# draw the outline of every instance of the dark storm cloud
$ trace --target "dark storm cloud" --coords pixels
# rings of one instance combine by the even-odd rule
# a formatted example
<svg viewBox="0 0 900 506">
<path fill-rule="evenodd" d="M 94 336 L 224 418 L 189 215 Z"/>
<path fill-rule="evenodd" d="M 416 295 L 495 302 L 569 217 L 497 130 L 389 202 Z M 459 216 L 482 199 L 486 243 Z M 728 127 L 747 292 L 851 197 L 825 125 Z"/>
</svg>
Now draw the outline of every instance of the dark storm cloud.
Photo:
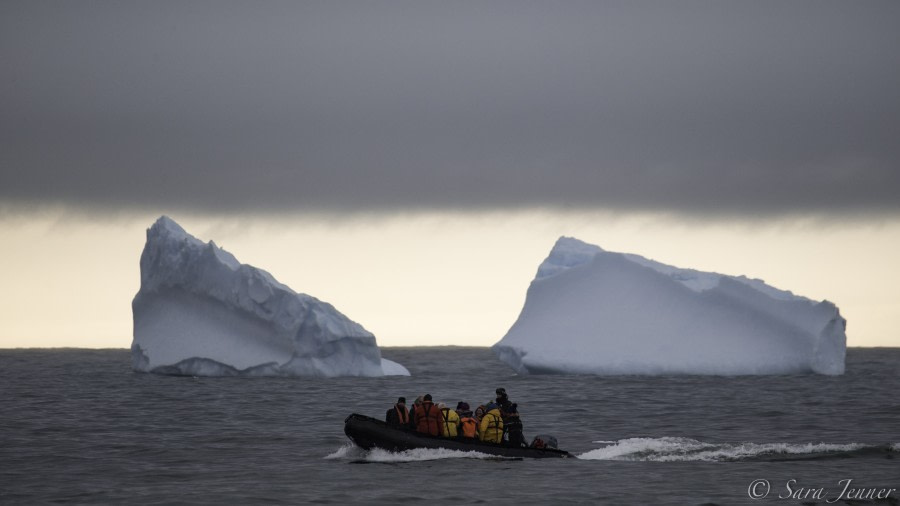
<svg viewBox="0 0 900 506">
<path fill-rule="evenodd" d="M 0 204 L 62 203 L 93 207 L 179 207 L 205 211 L 252 210 L 375 210 L 541 206 L 668 210 L 691 213 L 900 212 L 900 3 L 895 1 L 621 2 L 428 1 L 394 2 L 3 2 L 0 7 Z"/>
</svg>

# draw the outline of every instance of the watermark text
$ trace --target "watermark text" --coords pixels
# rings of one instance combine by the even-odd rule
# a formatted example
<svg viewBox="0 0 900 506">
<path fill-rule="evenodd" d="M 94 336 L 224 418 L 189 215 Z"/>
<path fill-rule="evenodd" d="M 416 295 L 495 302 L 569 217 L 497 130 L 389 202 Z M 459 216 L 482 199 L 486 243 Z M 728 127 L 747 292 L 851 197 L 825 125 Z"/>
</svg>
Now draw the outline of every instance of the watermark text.
<svg viewBox="0 0 900 506">
<path fill-rule="evenodd" d="M 751 482 L 747 490 L 748 496 L 752 499 L 758 500 L 769 498 L 800 500 L 820 500 L 829 504 L 844 500 L 867 500 L 886 499 L 897 495 L 898 488 L 856 486 L 854 480 L 849 478 L 840 480 L 829 486 L 811 486 L 801 483 L 795 479 L 789 479 L 782 483 L 774 483 L 766 479 L 757 479 Z"/>
</svg>

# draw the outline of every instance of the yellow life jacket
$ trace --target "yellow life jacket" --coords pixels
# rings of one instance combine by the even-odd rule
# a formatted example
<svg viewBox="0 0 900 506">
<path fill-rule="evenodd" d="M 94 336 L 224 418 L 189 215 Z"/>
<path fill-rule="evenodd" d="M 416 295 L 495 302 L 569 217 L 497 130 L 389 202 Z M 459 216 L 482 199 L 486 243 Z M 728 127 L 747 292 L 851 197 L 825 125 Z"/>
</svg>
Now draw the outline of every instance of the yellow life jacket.
<svg viewBox="0 0 900 506">
<path fill-rule="evenodd" d="M 496 443 L 501 443 L 503 434 L 503 423 L 499 408 L 494 408 L 487 412 L 482 419 L 479 428 L 479 437 L 481 441 L 484 441 Z"/>
<path fill-rule="evenodd" d="M 442 408 L 443 420 L 443 424 L 441 428 L 442 436 L 453 438 L 457 437 L 460 419 L 456 411 L 449 408 Z"/>
</svg>

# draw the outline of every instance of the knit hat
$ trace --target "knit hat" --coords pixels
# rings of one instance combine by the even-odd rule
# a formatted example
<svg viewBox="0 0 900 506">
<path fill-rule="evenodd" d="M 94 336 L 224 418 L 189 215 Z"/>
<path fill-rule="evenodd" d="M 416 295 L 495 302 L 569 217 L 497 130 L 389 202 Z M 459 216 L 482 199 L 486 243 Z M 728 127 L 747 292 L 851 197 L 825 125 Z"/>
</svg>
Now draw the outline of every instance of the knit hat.
<svg viewBox="0 0 900 506">
<path fill-rule="evenodd" d="M 468 404 L 466 402 L 460 401 L 455 409 L 463 411 L 468 411 L 470 408 Z"/>
<path fill-rule="evenodd" d="M 425 394 L 423 400 L 426 401 L 432 401 L 432 398 L 431 394 Z"/>
<path fill-rule="evenodd" d="M 406 401 L 405 397 L 399 397 L 397 403 L 398 404 L 405 404 L 406 402 Z"/>
</svg>

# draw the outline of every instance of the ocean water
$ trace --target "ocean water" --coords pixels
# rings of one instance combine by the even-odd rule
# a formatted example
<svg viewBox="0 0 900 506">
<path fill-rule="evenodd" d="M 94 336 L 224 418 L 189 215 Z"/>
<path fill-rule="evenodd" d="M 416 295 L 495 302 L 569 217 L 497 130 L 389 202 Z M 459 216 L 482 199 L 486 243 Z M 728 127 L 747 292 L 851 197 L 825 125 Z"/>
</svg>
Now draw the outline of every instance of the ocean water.
<svg viewBox="0 0 900 506">
<path fill-rule="evenodd" d="M 899 504 L 900 487 L 900 349 L 849 349 L 845 376 L 669 377 L 517 376 L 484 348 L 383 348 L 383 356 L 405 365 L 414 376 L 365 379 L 171 377 L 131 372 L 128 350 L 0 350 L 0 504 L 419 504 L 425 501 L 452 504 Z M 366 452 L 350 445 L 342 430 L 343 419 L 352 412 L 381 417 L 400 394 L 410 399 L 426 392 L 451 405 L 462 399 L 474 405 L 492 398 L 498 386 L 504 386 L 521 411 L 527 438 L 539 432 L 557 436 L 560 446 L 579 458 L 554 460 L 508 460 L 448 451 Z M 851 495 L 867 497 L 855 503 Z"/>
</svg>

